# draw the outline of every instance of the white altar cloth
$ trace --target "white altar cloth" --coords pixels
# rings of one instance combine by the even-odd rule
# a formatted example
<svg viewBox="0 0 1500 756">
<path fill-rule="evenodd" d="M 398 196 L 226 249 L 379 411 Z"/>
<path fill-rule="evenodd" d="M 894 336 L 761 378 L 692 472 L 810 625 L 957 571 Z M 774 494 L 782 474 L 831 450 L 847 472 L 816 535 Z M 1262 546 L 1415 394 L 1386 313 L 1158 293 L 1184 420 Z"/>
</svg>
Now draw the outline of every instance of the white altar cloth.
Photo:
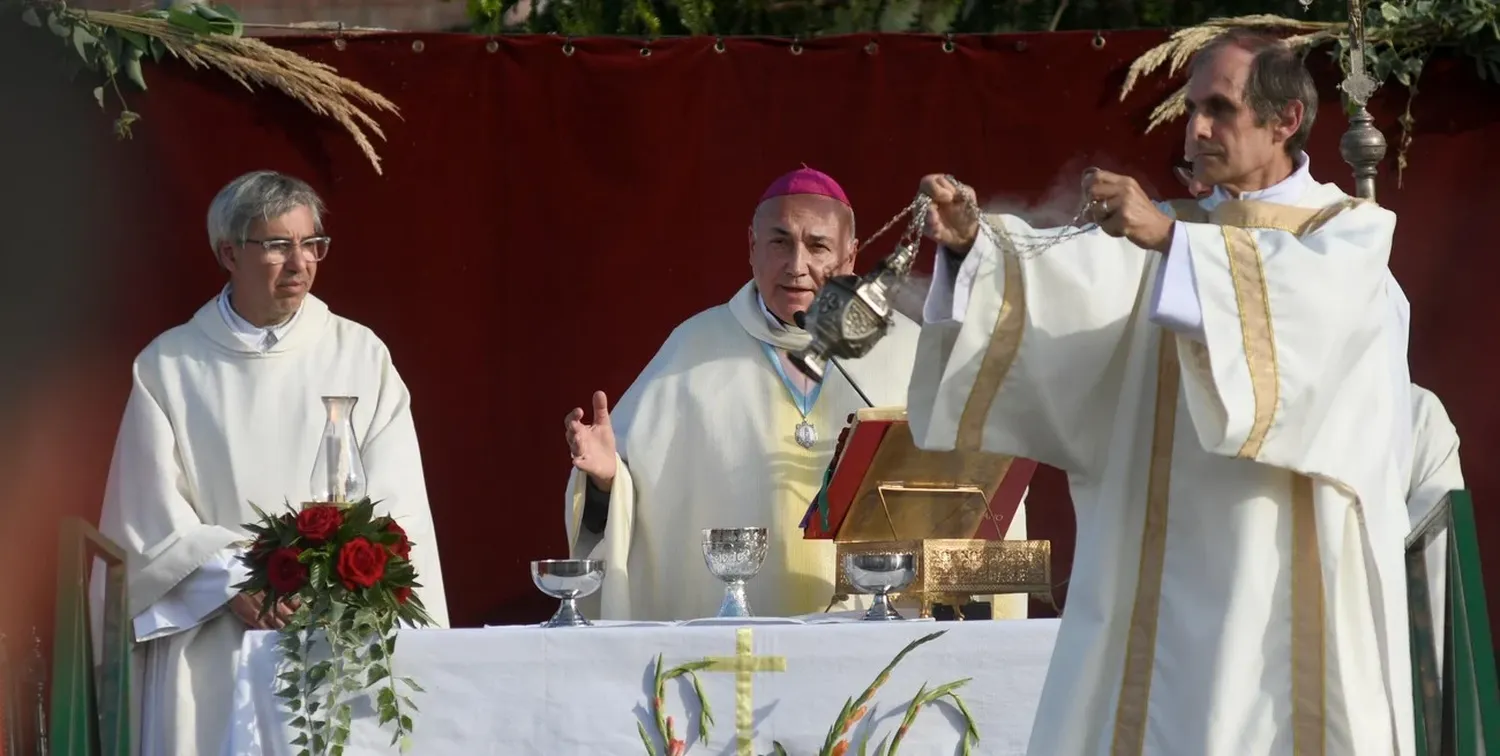
<svg viewBox="0 0 1500 756">
<path fill-rule="evenodd" d="M 656 656 L 661 653 L 668 668 L 688 661 L 735 656 L 739 628 L 731 624 L 547 629 L 527 626 L 401 632 L 395 655 L 395 674 L 414 678 L 426 691 L 412 695 L 418 707 L 410 753 L 422 756 L 633 756 L 645 753 L 636 723 L 650 724 L 648 692 Z M 909 654 L 873 698 L 871 715 L 855 731 L 853 754 L 862 736 L 873 731 L 870 748 L 895 730 L 917 689 L 972 677 L 960 693 L 982 736 L 974 752 L 991 756 L 1024 754 L 1059 622 L 1041 619 L 999 621 L 796 624 L 750 623 L 754 657 L 784 657 L 786 672 L 756 672 L 751 679 L 755 755 L 769 754 L 776 739 L 794 756 L 815 756 L 846 699 L 856 697 L 909 641 L 942 629 L 948 633 Z M 286 714 L 273 694 L 277 654 L 273 632 L 246 632 L 238 664 L 234 711 L 225 756 L 293 756 Z M 736 755 L 736 675 L 731 672 L 702 672 L 700 678 L 715 719 L 706 744 L 689 735 L 687 755 L 732 756 Z M 901 754 L 938 756 L 958 753 L 960 717 L 948 703 L 924 709 L 904 739 Z M 355 700 L 349 756 L 395 753 L 388 730 L 378 727 L 367 697 Z M 696 708 L 687 708 L 691 685 L 668 684 L 666 700 L 679 734 L 695 732 Z"/>
</svg>

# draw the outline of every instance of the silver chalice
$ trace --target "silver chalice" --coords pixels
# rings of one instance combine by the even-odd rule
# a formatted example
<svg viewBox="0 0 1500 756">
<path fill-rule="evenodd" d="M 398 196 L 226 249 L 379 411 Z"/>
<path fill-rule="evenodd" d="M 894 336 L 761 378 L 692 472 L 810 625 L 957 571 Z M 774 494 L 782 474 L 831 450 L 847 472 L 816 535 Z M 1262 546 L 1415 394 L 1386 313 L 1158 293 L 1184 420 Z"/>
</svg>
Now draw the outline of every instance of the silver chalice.
<svg viewBox="0 0 1500 756">
<path fill-rule="evenodd" d="M 577 608 L 577 599 L 591 595 L 601 587 L 606 569 L 603 560 L 583 559 L 562 559 L 558 560 L 540 560 L 531 562 L 531 573 L 534 583 L 542 593 L 561 600 L 559 609 L 542 627 L 566 627 L 589 626 L 593 625 Z"/>
<path fill-rule="evenodd" d="M 890 603 L 889 594 L 904 589 L 913 581 L 916 573 L 915 556 L 909 552 L 877 552 L 846 555 L 844 566 L 850 585 L 862 593 L 873 594 L 872 605 L 863 618 L 868 621 L 887 621 L 903 619 Z"/>
<path fill-rule="evenodd" d="M 723 601 L 717 617 L 752 617 L 745 590 L 746 582 L 755 576 L 761 568 L 768 551 L 767 529 L 759 527 L 705 529 L 703 533 L 702 550 L 709 572 L 727 584 Z"/>
</svg>

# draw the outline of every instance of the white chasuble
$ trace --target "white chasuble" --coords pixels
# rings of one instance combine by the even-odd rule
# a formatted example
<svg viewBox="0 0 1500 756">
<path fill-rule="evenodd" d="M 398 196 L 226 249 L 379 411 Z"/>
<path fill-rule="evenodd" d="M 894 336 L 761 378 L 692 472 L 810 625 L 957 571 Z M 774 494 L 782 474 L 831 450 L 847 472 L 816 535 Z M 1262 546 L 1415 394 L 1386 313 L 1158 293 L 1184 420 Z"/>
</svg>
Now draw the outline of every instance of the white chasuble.
<svg viewBox="0 0 1500 756">
<path fill-rule="evenodd" d="M 1409 388 L 1392 380 L 1405 369 L 1404 334 L 1393 334 L 1394 283 L 1386 268 L 1395 216 L 1375 205 L 1354 202 L 1335 187 L 1309 182 L 1284 204 L 1215 198 L 1202 205 L 1180 204 L 1177 254 L 1190 256 L 1188 295 L 1201 322 L 1173 331 L 1153 323 L 1153 296 L 1164 257 L 1094 231 L 1024 260 L 1000 252 L 982 234 L 971 253 L 972 289 L 962 293 L 935 279 L 930 301 L 964 301 L 949 320 L 923 326 L 908 406 L 914 436 L 928 449 L 974 448 L 1035 459 L 1068 472 L 1078 531 L 1070 587 L 1029 750 L 1035 756 L 1236 756 L 1411 753 L 1414 747 L 1403 553 L 1406 485 L 1391 436 Z M 987 220 L 1003 235 L 1045 235 L 1010 215 Z"/>
<path fill-rule="evenodd" d="M 798 328 L 771 329 L 751 282 L 727 303 L 699 313 L 679 326 L 611 411 L 620 462 L 610 495 L 607 523 L 599 535 L 581 526 L 586 476 L 574 469 L 566 495 L 566 524 L 572 556 L 604 559 L 608 571 L 596 605 L 587 607 L 605 620 L 678 620 L 714 616 L 726 587 L 706 570 L 701 549 L 701 530 L 722 527 L 767 527 L 771 544 L 765 565 L 747 587 L 750 609 L 759 616 L 791 616 L 824 611 L 833 595 L 834 542 L 804 539 L 800 524 L 822 481 L 841 430 L 864 403 L 842 372 L 831 367 L 807 419 L 818 431 L 812 448 L 800 447 L 793 435 L 803 418 L 762 344 L 793 351 L 808 344 L 810 337 Z M 876 406 L 904 406 L 918 330 L 913 322 L 898 314 L 892 329 L 864 358 L 839 363 Z"/>
<path fill-rule="evenodd" d="M 309 295 L 292 323 L 269 348 L 261 349 L 232 332 L 214 301 L 201 308 L 191 321 L 159 336 L 135 359 L 132 388 L 119 432 L 101 516 L 101 531 L 125 549 L 128 557 L 128 613 L 135 618 L 162 602 L 198 570 L 215 568 L 248 539 L 241 525 L 255 520 L 252 502 L 271 513 L 310 499 L 312 468 L 326 417 L 320 397 L 334 395 L 359 397 L 352 416 L 377 513 L 393 515 L 413 542 L 411 557 L 422 587 L 417 591 L 434 621 L 447 626 L 446 600 L 408 392 L 384 344 L 366 327 L 332 314 L 324 303 Z M 135 646 L 132 661 L 136 751 L 143 756 L 198 756 L 218 753 L 230 718 L 235 670 L 244 624 L 223 606 L 201 623 Z"/>
</svg>

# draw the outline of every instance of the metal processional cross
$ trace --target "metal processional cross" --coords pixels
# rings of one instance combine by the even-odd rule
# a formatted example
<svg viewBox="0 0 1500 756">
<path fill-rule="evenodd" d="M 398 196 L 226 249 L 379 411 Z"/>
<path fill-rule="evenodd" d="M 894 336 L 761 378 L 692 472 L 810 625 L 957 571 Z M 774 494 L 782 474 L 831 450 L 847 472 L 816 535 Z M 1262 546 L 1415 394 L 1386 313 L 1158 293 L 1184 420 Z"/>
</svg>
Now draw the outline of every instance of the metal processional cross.
<svg viewBox="0 0 1500 756">
<path fill-rule="evenodd" d="M 1375 126 L 1366 106 L 1379 84 L 1369 75 L 1365 61 L 1365 0 L 1348 0 L 1348 40 L 1349 48 L 1348 71 L 1340 88 L 1348 97 L 1352 106 L 1349 128 L 1340 140 L 1340 155 L 1354 170 L 1356 196 L 1372 201 L 1376 199 L 1375 182 L 1377 167 L 1384 158 L 1387 147 L 1385 138 Z M 1305 8 L 1311 5 L 1312 0 L 1299 0 Z"/>
</svg>

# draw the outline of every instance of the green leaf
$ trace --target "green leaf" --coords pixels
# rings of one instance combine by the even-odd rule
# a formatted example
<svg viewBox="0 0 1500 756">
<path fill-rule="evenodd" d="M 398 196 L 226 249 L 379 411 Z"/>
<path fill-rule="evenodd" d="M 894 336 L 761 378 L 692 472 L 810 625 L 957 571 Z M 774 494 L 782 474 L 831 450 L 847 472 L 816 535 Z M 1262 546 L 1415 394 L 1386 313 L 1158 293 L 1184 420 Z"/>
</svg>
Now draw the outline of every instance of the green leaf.
<svg viewBox="0 0 1500 756">
<path fill-rule="evenodd" d="M 421 693 L 426 691 L 410 677 L 403 677 L 400 678 L 402 682 L 415 691 Z"/>
<path fill-rule="evenodd" d="M 104 90 L 102 86 L 98 86 L 93 89 L 93 94 L 101 109 L 104 109 Z"/>
<path fill-rule="evenodd" d="M 194 34 L 206 36 L 213 33 L 214 29 L 211 22 L 196 13 L 190 12 L 175 7 L 168 10 L 167 22 Z"/>
<path fill-rule="evenodd" d="M 638 732 L 643 745 L 645 748 L 648 756 L 656 756 L 656 750 L 653 742 L 642 723 L 637 721 Z"/>
<path fill-rule="evenodd" d="M 28 25 L 38 28 L 42 27 L 42 21 L 34 8 L 28 7 L 23 12 L 21 16 L 21 20 Z"/>
<path fill-rule="evenodd" d="M 49 12 L 47 19 L 47 26 L 56 36 L 66 39 L 71 36 L 71 27 L 58 12 Z"/>
<path fill-rule="evenodd" d="M 389 670 L 385 666 L 376 664 L 369 669 L 366 681 L 366 687 L 372 687 L 381 680 L 390 676 Z"/>
<path fill-rule="evenodd" d="M 74 26 L 71 31 L 71 38 L 73 46 L 80 57 L 93 69 L 93 61 L 91 54 L 97 45 L 98 39 L 92 34 L 81 26 Z"/>
<path fill-rule="evenodd" d="M 150 52 L 154 61 L 159 63 L 165 55 L 167 51 L 166 47 L 159 38 L 151 37 L 148 40 Z"/>
<path fill-rule="evenodd" d="M 113 29 L 114 33 L 120 37 L 125 43 L 143 53 L 148 52 L 150 38 L 143 34 L 134 31 L 122 29 Z"/>
<path fill-rule="evenodd" d="M 96 47 L 106 75 L 112 77 L 119 71 L 122 64 L 125 44 L 122 38 L 116 35 L 108 33 L 107 29 L 105 34 L 99 38 L 99 43 Z"/>
<path fill-rule="evenodd" d="M 1383 18 L 1387 23 L 1393 24 L 1400 23 L 1402 16 L 1402 10 L 1401 6 L 1394 2 L 1384 2 L 1381 6 L 1381 14 Z"/>
</svg>

